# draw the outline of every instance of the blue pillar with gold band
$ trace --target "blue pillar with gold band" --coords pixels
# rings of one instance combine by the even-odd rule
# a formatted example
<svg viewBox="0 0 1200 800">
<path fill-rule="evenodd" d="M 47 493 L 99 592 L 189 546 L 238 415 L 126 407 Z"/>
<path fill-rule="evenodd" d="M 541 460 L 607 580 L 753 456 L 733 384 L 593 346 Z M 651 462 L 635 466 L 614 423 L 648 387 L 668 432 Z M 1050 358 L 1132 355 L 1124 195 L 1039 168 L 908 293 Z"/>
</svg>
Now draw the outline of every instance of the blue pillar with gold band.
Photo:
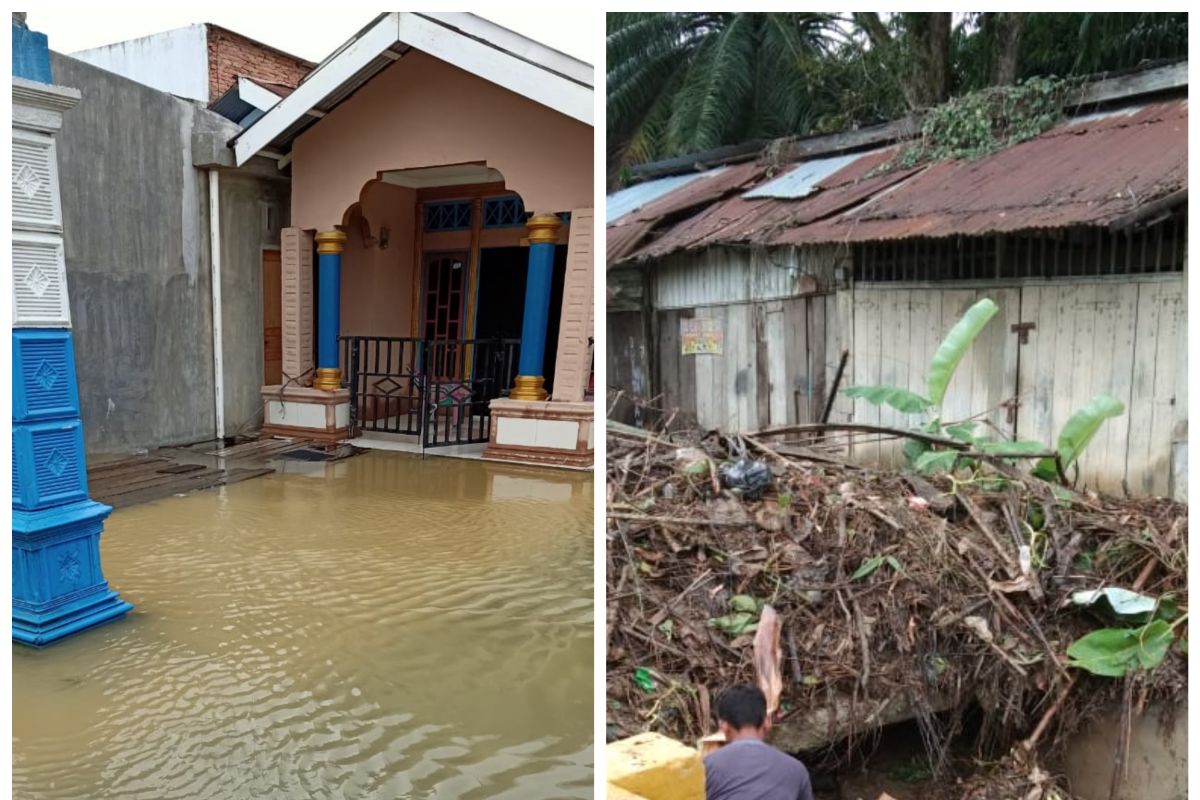
<svg viewBox="0 0 1200 800">
<path fill-rule="evenodd" d="M 515 400 L 540 401 L 546 398 L 543 372 L 550 299 L 552 284 L 555 247 L 561 222 L 556 215 L 534 215 L 527 223 L 529 254 L 518 372 L 510 397 Z"/>
<path fill-rule="evenodd" d="M 61 220 L 56 213 L 60 194 L 48 135 L 58 132 L 64 111 L 80 99 L 75 90 L 53 85 L 47 37 L 27 29 L 21 17 L 13 16 L 14 131 L 34 135 L 33 154 L 20 171 L 14 169 L 14 212 L 19 200 L 26 203 L 21 214 L 13 216 L 12 441 L 12 640 L 39 647 L 124 616 L 133 607 L 110 589 L 101 566 L 99 540 L 111 507 L 89 499 L 85 450 L 66 276 L 62 258 Z M 43 253 L 59 253 L 48 262 Z"/>
<path fill-rule="evenodd" d="M 313 387 L 327 391 L 335 391 L 341 388 L 341 376 L 338 364 L 338 337 L 340 329 L 340 261 L 347 235 L 339 230 L 318 232 L 314 238 L 317 244 L 318 256 L 318 343 L 317 366 Z"/>
</svg>

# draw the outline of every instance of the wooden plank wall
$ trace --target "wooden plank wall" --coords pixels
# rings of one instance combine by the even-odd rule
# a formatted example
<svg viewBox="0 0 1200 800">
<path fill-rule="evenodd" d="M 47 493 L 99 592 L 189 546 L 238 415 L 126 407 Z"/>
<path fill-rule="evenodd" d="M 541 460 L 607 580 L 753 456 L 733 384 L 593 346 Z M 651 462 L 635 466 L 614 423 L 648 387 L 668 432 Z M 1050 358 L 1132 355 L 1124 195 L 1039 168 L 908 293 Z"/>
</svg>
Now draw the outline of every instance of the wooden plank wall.
<svg viewBox="0 0 1200 800">
<path fill-rule="evenodd" d="M 928 365 L 945 334 L 970 306 L 985 296 L 995 301 L 1001 309 L 961 361 L 943 399 L 942 418 L 946 421 L 961 421 L 977 416 L 1010 436 L 1014 428 L 999 404 L 1016 394 L 1016 352 L 1009 346 L 1011 325 L 1018 320 L 1021 305 L 1018 288 L 954 289 L 859 287 L 850 292 L 853 339 L 847 385 L 884 385 L 901 387 L 927 397 Z M 853 419 L 857 422 L 901 428 L 913 427 L 923 422 L 923 415 L 908 415 L 859 400 L 853 402 Z M 867 463 L 897 466 L 903 463 L 902 442 L 861 441 L 852 448 L 853 457 Z"/>
<path fill-rule="evenodd" d="M 647 346 L 647 333 L 643 313 L 636 311 L 614 311 L 610 308 L 606 316 L 606 389 L 608 393 L 607 403 L 611 406 L 613 395 L 619 390 L 640 398 L 648 398 L 651 390 Z M 628 424 L 639 424 L 644 420 L 641 411 L 627 401 L 623 400 L 613 406 L 608 418 Z"/>
<path fill-rule="evenodd" d="M 1037 324 L 1022 352 L 1018 437 L 1054 443 L 1069 416 L 1096 394 L 1110 393 L 1126 404 L 1126 414 L 1105 424 L 1080 459 L 1080 480 L 1090 488 L 1121 493 L 1124 481 L 1132 493 L 1164 495 L 1171 492 L 1171 447 L 1177 439 L 1186 439 L 1187 406 L 1186 291 L 1183 280 L 1029 286 L 1023 289 L 1022 320 Z"/>
<path fill-rule="evenodd" d="M 830 327 L 836 325 L 837 315 L 828 312 L 835 304 L 833 295 L 814 295 L 808 297 L 658 311 L 658 387 L 664 405 L 705 428 L 717 428 L 727 431 L 751 431 L 774 425 L 813 421 L 819 418 L 838 358 L 827 351 L 830 342 L 836 348 L 841 337 Z M 680 320 L 693 318 L 714 319 L 724 332 L 723 354 L 682 355 L 680 341 Z"/>
<path fill-rule="evenodd" d="M 1163 495 L 1173 492 L 1171 465 L 1173 447 L 1187 436 L 1186 291 L 1182 279 L 1151 279 L 1140 281 L 1029 283 L 1020 287 L 956 288 L 906 287 L 860 287 L 841 293 L 839 313 L 850 316 L 831 328 L 849 331 L 851 356 L 846 385 L 895 385 L 926 395 L 928 364 L 940 341 L 968 307 L 985 295 L 997 302 L 1001 310 L 963 358 L 943 402 L 943 420 L 957 421 L 981 414 L 997 434 L 1054 444 L 1067 419 L 1097 393 L 1111 393 L 1127 405 L 1125 415 L 1104 425 L 1080 461 L 1080 482 L 1089 488 L 1105 491 Z M 920 422 L 922 418 L 839 397 L 834 409 L 849 408 L 853 421 L 905 428 Z M 899 465 L 904 461 L 898 443 L 861 442 L 852 449 L 852 455 L 865 463 Z M 1024 346 L 1011 328 L 1018 322 L 1035 324 Z M 1011 398 L 1019 399 L 1015 420 L 999 404 Z"/>
</svg>

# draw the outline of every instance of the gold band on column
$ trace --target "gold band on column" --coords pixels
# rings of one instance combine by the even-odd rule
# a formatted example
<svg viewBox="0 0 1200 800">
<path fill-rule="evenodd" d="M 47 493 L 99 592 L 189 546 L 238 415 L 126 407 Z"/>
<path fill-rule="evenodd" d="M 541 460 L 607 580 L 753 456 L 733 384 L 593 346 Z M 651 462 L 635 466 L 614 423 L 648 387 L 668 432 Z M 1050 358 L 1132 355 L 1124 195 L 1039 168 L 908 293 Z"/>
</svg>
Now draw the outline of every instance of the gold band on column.
<svg viewBox="0 0 1200 800">
<path fill-rule="evenodd" d="M 561 219 L 553 214 L 539 214 L 531 217 L 527 222 L 527 240 L 529 244 L 537 244 L 542 243 L 555 244 L 558 240 L 558 233 L 562 225 Z"/>
<path fill-rule="evenodd" d="M 341 389 L 341 373 L 339 368 L 318 368 L 313 383 L 313 388 L 326 391 L 336 391 Z"/>
<path fill-rule="evenodd" d="M 510 399 L 524 401 L 544 401 L 548 395 L 544 388 L 544 376 L 517 376 L 510 394 Z"/>
<path fill-rule="evenodd" d="M 340 254 L 343 252 L 347 236 L 344 232 L 334 230 L 318 232 L 313 238 L 317 245 L 318 254 Z"/>
</svg>

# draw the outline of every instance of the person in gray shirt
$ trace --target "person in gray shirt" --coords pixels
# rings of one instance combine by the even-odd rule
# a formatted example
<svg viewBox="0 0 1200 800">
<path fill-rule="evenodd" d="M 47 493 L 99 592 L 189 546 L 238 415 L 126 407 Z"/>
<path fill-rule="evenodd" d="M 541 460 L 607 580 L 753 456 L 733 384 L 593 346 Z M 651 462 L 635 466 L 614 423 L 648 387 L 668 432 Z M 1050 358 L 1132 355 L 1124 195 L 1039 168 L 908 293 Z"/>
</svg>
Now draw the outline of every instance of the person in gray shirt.
<svg viewBox="0 0 1200 800">
<path fill-rule="evenodd" d="M 719 725 L 727 744 L 704 758 L 706 785 L 706 800 L 814 800 L 808 771 L 800 761 L 766 744 L 764 740 L 771 724 L 766 712 L 766 698 L 759 688 L 748 685 L 736 685 L 726 690 L 719 698 L 716 710 Z"/>
</svg>

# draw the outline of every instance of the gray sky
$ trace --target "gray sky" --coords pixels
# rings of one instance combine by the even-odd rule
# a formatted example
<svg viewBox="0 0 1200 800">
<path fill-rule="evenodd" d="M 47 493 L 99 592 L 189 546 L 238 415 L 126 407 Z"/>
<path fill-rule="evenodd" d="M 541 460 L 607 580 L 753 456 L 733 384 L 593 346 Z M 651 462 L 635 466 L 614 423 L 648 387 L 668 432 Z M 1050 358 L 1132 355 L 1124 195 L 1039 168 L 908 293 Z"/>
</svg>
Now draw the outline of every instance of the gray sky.
<svg viewBox="0 0 1200 800">
<path fill-rule="evenodd" d="M 311 61 L 318 62 L 367 24 L 379 13 L 365 8 L 337 13 L 307 13 L 302 7 L 290 15 L 281 14 L 277 8 L 249 7 L 243 10 L 229 10 L 225 6 L 206 12 L 193 7 L 145 7 L 127 12 L 115 11 L 109 5 L 96 8 L 56 8 L 28 11 L 27 22 L 30 29 L 48 34 L 50 48 L 65 54 L 202 22 L 214 23 Z M 493 11 L 476 12 L 497 23 L 592 64 L 596 62 L 598 44 L 603 34 L 603 18 L 599 13 L 555 12 L 538 9 L 537 13 Z"/>
</svg>

